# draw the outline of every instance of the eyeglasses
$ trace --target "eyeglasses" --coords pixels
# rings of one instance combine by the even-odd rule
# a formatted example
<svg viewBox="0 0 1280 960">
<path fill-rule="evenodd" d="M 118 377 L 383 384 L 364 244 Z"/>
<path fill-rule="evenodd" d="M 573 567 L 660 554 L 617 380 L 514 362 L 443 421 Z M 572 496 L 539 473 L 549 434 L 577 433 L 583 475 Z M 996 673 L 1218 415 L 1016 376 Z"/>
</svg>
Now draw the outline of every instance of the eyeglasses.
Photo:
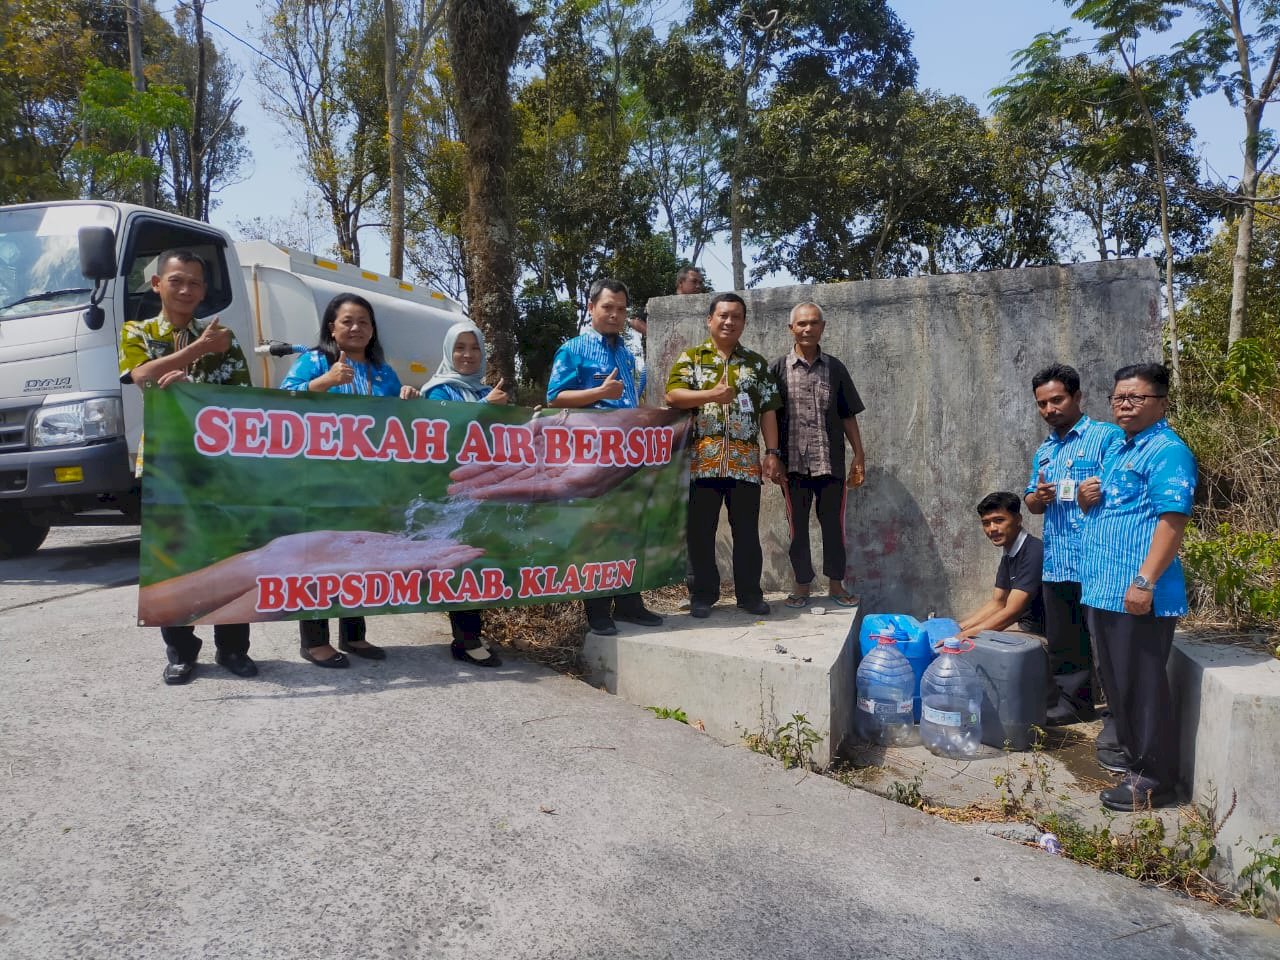
<svg viewBox="0 0 1280 960">
<path fill-rule="evenodd" d="M 1140 407 L 1144 405 L 1147 400 L 1165 398 L 1166 394 L 1152 395 L 1133 394 L 1135 395 L 1111 395 L 1107 398 L 1112 407 Z"/>
</svg>

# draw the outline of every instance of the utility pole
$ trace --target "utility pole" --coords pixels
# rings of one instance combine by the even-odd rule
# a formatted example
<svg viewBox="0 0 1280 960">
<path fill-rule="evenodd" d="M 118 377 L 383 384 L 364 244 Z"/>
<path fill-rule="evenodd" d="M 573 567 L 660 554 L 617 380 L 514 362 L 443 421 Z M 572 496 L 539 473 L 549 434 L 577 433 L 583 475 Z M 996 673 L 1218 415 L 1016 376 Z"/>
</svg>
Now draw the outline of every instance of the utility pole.
<svg viewBox="0 0 1280 960">
<path fill-rule="evenodd" d="M 126 15 L 130 66 L 135 92 L 142 93 L 146 88 L 143 66 L 142 35 L 140 0 L 126 0 Z M 144 197 L 144 205 L 154 208 L 156 200 L 154 181 L 148 177 L 143 181 Z M 151 147 L 149 138 L 140 133 L 138 137 L 137 152 L 140 157 L 151 158 Z"/>
</svg>

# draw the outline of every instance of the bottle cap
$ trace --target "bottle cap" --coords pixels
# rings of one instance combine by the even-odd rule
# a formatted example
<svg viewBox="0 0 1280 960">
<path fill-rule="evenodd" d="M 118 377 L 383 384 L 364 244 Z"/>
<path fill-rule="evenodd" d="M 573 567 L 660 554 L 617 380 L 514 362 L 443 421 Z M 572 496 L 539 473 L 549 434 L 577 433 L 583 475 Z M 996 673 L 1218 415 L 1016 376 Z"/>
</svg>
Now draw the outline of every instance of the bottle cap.
<svg viewBox="0 0 1280 960">
<path fill-rule="evenodd" d="M 899 629 L 897 624 L 891 622 L 880 629 L 876 636 L 878 642 L 884 644 L 892 644 L 902 639 L 906 639 L 905 633 Z"/>
</svg>

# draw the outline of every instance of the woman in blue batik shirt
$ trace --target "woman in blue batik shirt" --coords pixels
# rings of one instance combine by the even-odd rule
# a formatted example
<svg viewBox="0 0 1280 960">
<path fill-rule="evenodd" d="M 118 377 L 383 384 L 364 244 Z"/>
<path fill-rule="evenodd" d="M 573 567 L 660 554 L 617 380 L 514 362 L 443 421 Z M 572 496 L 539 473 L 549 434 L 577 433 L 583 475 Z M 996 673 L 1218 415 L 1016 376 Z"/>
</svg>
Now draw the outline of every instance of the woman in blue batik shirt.
<svg viewBox="0 0 1280 960">
<path fill-rule="evenodd" d="M 511 402 L 501 379 L 494 388 L 483 383 L 486 367 L 484 336 L 480 329 L 469 320 L 452 325 L 444 337 L 442 360 L 435 374 L 421 389 L 421 397 L 433 400 L 505 404 Z M 454 658 L 479 666 L 494 667 L 502 665 L 500 660 L 483 642 L 481 610 L 449 611 L 453 637 L 451 651 Z"/>
<path fill-rule="evenodd" d="M 317 346 L 297 359 L 281 384 L 282 389 L 384 397 L 417 396 L 417 391 L 410 387 L 402 388 L 395 371 L 386 363 L 379 343 L 373 308 L 365 298 L 351 292 L 334 296 L 326 307 L 321 322 Z M 350 665 L 344 652 L 366 659 L 381 660 L 387 656 L 384 650 L 369 643 L 365 638 L 365 619 L 361 617 L 342 617 L 338 623 L 339 651 L 329 644 L 329 624 L 327 619 L 299 620 L 302 658 L 318 666 L 328 668 L 343 668 Z"/>
</svg>

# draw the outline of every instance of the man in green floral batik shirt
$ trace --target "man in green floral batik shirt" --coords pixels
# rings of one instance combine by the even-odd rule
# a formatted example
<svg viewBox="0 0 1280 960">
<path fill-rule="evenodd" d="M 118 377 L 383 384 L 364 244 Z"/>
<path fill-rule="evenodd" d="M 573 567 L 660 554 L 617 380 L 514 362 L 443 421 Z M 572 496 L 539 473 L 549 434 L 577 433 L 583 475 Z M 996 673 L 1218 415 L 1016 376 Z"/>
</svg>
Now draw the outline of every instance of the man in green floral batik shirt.
<svg viewBox="0 0 1280 960">
<path fill-rule="evenodd" d="M 739 345 L 746 322 L 745 301 L 735 293 L 721 293 L 712 299 L 707 324 L 711 339 L 680 354 L 668 377 L 666 401 L 673 408 L 694 410 L 687 545 L 691 573 L 690 614 L 705 619 L 719 596 L 720 578 L 715 556 L 715 538 L 722 503 L 727 506 L 733 539 L 733 575 L 737 606 L 759 616 L 771 612 L 761 590 L 762 556 L 758 527 L 761 478 L 777 483 L 782 475 L 776 411 L 782 406 L 781 394 L 764 357 Z M 762 464 L 758 438 L 762 434 L 767 448 Z"/>
<path fill-rule="evenodd" d="M 193 315 L 207 294 L 204 261 L 188 250 L 167 250 L 158 257 L 151 284 L 161 303 L 161 313 L 150 320 L 126 322 L 122 328 L 119 349 L 120 380 L 141 387 L 152 385 L 162 388 L 173 382 L 185 380 L 202 383 L 247 386 L 251 383 L 246 359 L 231 331 L 220 326 L 217 316 L 204 326 L 198 326 Z M 168 661 L 162 677 L 166 685 L 187 684 L 193 676 L 201 642 L 189 624 L 161 627 Z M 214 627 L 216 662 L 237 676 L 250 677 L 258 673 L 257 667 L 249 657 L 249 624 L 219 624 Z M 142 448 L 139 444 L 139 469 L 142 461 Z"/>
</svg>

